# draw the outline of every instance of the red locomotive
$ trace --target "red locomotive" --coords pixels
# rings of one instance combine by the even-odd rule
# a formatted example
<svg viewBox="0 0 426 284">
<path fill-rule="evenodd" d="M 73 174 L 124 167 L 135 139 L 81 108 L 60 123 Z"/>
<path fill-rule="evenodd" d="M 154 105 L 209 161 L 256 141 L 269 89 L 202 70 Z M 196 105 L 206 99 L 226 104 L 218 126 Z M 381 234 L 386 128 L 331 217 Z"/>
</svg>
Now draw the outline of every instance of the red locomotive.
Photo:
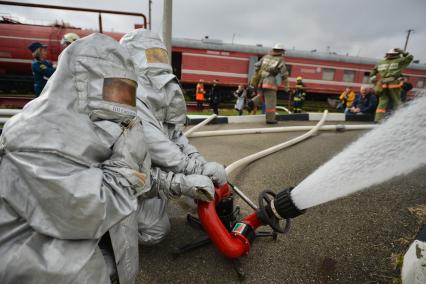
<svg viewBox="0 0 426 284">
<path fill-rule="evenodd" d="M 193 89 L 200 78 L 207 82 L 218 79 L 222 89 L 233 89 L 239 84 L 246 84 L 253 72 L 253 64 L 271 49 L 267 47 L 224 43 L 219 40 L 214 40 L 207 38 L 201 40 L 173 38 L 172 61 L 173 69 L 186 89 Z M 0 21 L 0 93 L 0 105 L 7 105 L 11 93 L 32 92 L 31 59 L 31 54 L 27 47 L 33 42 L 38 41 L 49 46 L 49 60 L 56 61 L 62 49 L 60 42 L 64 34 L 73 32 L 83 37 L 95 31 L 72 27 L 66 27 L 62 25 L 46 26 L 25 24 L 3 17 Z M 308 93 L 323 97 L 339 94 L 347 86 L 357 88 L 364 83 L 368 83 L 369 72 L 376 63 L 377 59 L 347 56 L 325 53 L 291 50 L 287 50 L 285 58 L 290 75 L 290 82 L 293 86 L 296 77 L 302 76 Z M 404 74 L 408 77 L 414 88 L 424 88 L 426 77 L 426 65 L 411 64 Z M 118 41 L 122 37 L 123 33 L 105 32 Z M 13 102 L 17 106 L 22 106 L 30 97 L 26 97 L 21 103 Z M 7 92 L 9 97 L 4 96 Z"/>
</svg>

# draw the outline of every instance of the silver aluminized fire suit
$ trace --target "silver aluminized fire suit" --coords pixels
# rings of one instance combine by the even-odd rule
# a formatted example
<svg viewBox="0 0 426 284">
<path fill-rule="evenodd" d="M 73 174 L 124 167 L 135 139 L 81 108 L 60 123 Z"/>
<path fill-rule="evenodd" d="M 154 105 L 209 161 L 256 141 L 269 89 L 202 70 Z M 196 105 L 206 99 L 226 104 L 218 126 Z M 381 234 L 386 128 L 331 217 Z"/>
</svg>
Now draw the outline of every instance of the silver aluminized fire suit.
<svg viewBox="0 0 426 284">
<path fill-rule="evenodd" d="M 129 51 L 134 61 L 138 75 L 137 106 L 139 115 L 143 122 L 145 138 L 152 161 L 153 166 L 160 167 L 168 175 L 153 173 L 152 178 L 154 184 L 162 184 L 161 180 L 169 180 L 173 177 L 175 182 L 184 183 L 188 182 L 187 176 L 201 178 L 200 175 L 210 177 L 215 184 L 224 184 L 226 180 L 226 174 L 223 166 L 215 162 L 207 162 L 181 132 L 186 119 L 186 105 L 182 90 L 170 66 L 165 46 L 157 34 L 147 30 L 139 29 L 126 34 L 120 41 Z M 166 211 L 167 200 L 163 199 L 145 200 L 140 209 L 138 217 L 139 231 L 139 241 L 144 244 L 152 244 L 157 243 L 163 239 L 169 231 L 170 225 Z"/>
<path fill-rule="evenodd" d="M 126 50 L 110 37 L 99 34 L 94 34 L 76 42 L 63 51 L 57 70 L 48 82 L 41 96 L 27 104 L 21 113 L 13 117 L 6 123 L 0 141 L 0 283 L 110 283 L 110 275 L 115 275 L 121 284 L 134 283 L 139 267 L 136 211 L 137 207 L 137 197 L 145 194 L 150 195 L 149 179 L 150 159 L 142 139 L 142 126 L 136 117 L 135 96 L 136 80 L 133 64 Z M 119 93 L 133 87 L 133 94 L 124 92 L 125 96 Z M 99 243 L 110 243 L 101 250 Z M 133 100 L 133 106 L 125 103 Z"/>
</svg>

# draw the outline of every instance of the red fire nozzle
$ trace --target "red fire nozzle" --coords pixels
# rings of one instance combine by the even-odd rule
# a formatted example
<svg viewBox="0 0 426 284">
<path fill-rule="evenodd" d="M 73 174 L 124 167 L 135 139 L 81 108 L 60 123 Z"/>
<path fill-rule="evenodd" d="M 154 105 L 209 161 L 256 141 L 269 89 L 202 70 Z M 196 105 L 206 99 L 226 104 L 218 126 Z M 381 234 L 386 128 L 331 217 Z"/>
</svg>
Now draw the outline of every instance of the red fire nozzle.
<svg viewBox="0 0 426 284">
<path fill-rule="evenodd" d="M 268 225 L 273 229 L 275 233 L 284 233 L 288 232 L 290 224 L 290 219 L 298 216 L 306 212 L 297 208 L 292 199 L 290 193 L 292 188 L 285 189 L 276 194 L 267 190 L 260 193 L 259 198 L 259 207 L 257 211 L 247 216 L 235 224 L 232 230 L 229 232 L 216 212 L 216 208 L 221 208 L 217 205 L 222 205 L 227 203 L 227 199 L 232 199 L 230 188 L 227 183 L 221 187 L 216 188 L 214 201 L 208 202 L 198 202 L 198 213 L 201 224 L 213 243 L 220 252 L 228 258 L 235 259 L 243 256 L 249 253 L 251 243 L 254 239 L 256 235 L 255 231 L 259 226 Z M 285 228 L 280 223 L 281 219 L 286 219 Z"/>
<path fill-rule="evenodd" d="M 223 224 L 217 214 L 216 210 L 216 206 L 222 199 L 231 195 L 228 183 L 223 186 L 216 189 L 215 199 L 210 202 L 198 202 L 198 212 L 199 218 L 204 229 L 217 249 L 225 256 L 232 259 L 238 258 L 248 254 L 250 249 L 250 242 L 255 238 L 255 231 L 259 226 L 263 225 L 257 217 L 256 213 L 252 213 L 236 224 L 231 232 L 228 231 Z"/>
</svg>

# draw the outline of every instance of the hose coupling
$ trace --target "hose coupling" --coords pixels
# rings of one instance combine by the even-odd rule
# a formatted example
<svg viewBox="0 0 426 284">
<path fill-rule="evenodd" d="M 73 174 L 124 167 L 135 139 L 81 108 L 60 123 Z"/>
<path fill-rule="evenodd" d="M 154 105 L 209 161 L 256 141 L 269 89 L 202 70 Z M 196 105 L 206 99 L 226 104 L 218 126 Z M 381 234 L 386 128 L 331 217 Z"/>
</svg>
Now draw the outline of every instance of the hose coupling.
<svg viewBox="0 0 426 284">
<path fill-rule="evenodd" d="M 273 201 L 273 205 L 274 211 L 276 211 L 283 219 L 287 219 L 296 217 L 304 213 L 306 211 L 304 210 L 300 210 L 294 203 L 291 197 L 291 190 L 294 188 L 289 188 L 278 192 Z"/>
</svg>

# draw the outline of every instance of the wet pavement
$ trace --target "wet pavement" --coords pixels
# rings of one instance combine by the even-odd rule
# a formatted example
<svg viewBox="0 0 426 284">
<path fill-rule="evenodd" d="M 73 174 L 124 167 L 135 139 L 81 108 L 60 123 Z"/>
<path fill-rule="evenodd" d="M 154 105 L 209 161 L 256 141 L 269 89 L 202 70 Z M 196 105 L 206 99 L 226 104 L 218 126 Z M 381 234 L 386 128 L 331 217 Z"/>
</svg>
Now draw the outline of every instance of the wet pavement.
<svg viewBox="0 0 426 284">
<path fill-rule="evenodd" d="M 173 203 L 170 207 L 172 230 L 168 238 L 160 244 L 152 247 L 140 247 L 140 272 L 137 283 L 260 283 L 388 283 L 394 281 L 399 275 L 399 270 L 395 266 L 394 255 L 403 254 L 414 237 L 419 226 L 415 217 L 407 209 L 426 202 L 426 168 L 422 168 L 404 177 L 399 177 L 380 185 L 374 186 L 365 191 L 309 209 L 305 214 L 294 219 L 290 232 L 286 235 L 279 235 L 277 242 L 268 237 L 255 240 L 249 255 L 241 259 L 241 266 L 245 273 L 245 280 L 239 280 L 231 262 L 220 255 L 212 245 L 175 257 L 171 254 L 175 248 L 198 239 L 204 234 L 186 223 L 185 212 Z M 238 186 L 255 202 L 260 192 L 268 188 L 276 192 L 288 187 L 296 185 L 317 168 L 365 132 L 362 131 L 339 132 L 322 132 L 318 135 L 296 145 L 255 162 L 244 168 L 234 171 L 229 180 Z M 302 134 L 303 132 L 196 138 L 189 139 L 207 159 L 229 164 L 247 155 L 288 140 Z M 202 130 L 265 127 L 263 123 L 257 124 L 237 124 L 204 126 Z M 295 125 L 313 125 L 313 122 L 280 122 L 278 126 Z M 252 212 L 239 198 L 236 203 L 242 207 L 243 216 Z"/>
</svg>

